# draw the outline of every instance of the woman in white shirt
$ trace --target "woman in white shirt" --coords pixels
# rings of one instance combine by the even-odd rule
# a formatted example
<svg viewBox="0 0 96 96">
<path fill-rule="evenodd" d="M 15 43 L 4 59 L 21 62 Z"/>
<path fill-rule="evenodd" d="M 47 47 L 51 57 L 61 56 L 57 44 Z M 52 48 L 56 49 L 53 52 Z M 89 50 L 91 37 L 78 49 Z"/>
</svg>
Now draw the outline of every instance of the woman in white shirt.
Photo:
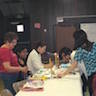
<svg viewBox="0 0 96 96">
<path fill-rule="evenodd" d="M 28 57 L 27 62 L 28 69 L 32 74 L 36 73 L 39 69 L 44 68 L 49 68 L 53 67 L 53 66 L 52 62 L 51 64 L 43 64 L 41 60 L 41 54 L 43 54 L 46 50 L 46 43 L 42 41 L 38 41 L 40 42 L 37 42 L 36 46 L 30 53 Z"/>
</svg>

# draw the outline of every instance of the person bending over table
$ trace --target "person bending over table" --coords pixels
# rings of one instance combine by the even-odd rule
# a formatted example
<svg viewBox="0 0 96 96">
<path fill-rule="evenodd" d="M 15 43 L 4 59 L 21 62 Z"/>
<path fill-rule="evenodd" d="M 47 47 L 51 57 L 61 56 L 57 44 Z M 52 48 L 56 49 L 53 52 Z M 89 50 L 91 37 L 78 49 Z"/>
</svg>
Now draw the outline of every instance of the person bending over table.
<svg viewBox="0 0 96 96">
<path fill-rule="evenodd" d="M 60 63 L 62 64 L 66 64 L 70 62 L 71 61 L 71 57 L 70 56 L 72 52 L 72 50 L 66 47 L 63 47 L 59 52 Z"/>
<path fill-rule="evenodd" d="M 71 65 L 74 60 L 74 56 L 76 52 L 76 50 L 74 51 L 73 49 L 73 51 L 70 49 L 66 47 L 64 47 L 60 50 L 59 54 L 60 60 L 61 58 L 60 63 L 61 63 L 60 67 L 62 68 L 64 66 L 65 68 L 65 64 L 71 64 L 68 66 L 72 66 Z M 80 65 L 82 66 L 82 64 L 80 64 L 78 67 L 80 71 L 81 75 L 81 77 L 83 84 L 83 94 L 84 96 L 84 92 L 86 91 L 87 80 L 83 71 L 83 69 L 82 71 Z"/>
<path fill-rule="evenodd" d="M 13 83 L 16 82 L 16 81 L 18 77 L 19 72 L 21 71 L 25 73 L 27 72 L 27 67 L 20 67 L 18 63 L 17 55 L 13 52 L 13 49 L 17 43 L 18 37 L 16 33 L 12 32 L 8 32 L 8 34 L 7 32 L 4 39 L 4 43 L 0 48 L 0 78 L 3 80 L 5 88 L 9 89 L 13 94 L 14 96 L 15 94 L 15 92 L 12 86 Z"/>
<path fill-rule="evenodd" d="M 71 67 L 67 68 L 69 69 L 64 72 L 59 72 L 58 75 L 60 77 L 64 76 L 68 74 L 70 72 L 77 66 L 78 62 L 81 62 L 83 59 L 83 61 L 85 65 L 86 70 L 88 75 L 88 84 L 90 95 L 91 96 L 92 96 L 92 94 L 96 93 L 95 91 L 96 91 L 95 89 L 93 92 L 92 84 L 94 85 L 96 85 L 96 84 L 94 84 L 92 83 L 94 83 L 93 80 L 93 79 L 95 80 L 96 80 L 96 79 L 94 79 L 95 76 L 96 76 L 96 42 L 91 42 L 87 39 L 87 35 L 85 31 L 81 30 L 77 31 L 76 31 L 73 36 L 74 36 L 75 42 L 75 47 L 76 51 L 74 59 L 75 59 L 73 63 L 72 62 Z M 96 96 L 95 94 L 94 96 Z"/>
</svg>

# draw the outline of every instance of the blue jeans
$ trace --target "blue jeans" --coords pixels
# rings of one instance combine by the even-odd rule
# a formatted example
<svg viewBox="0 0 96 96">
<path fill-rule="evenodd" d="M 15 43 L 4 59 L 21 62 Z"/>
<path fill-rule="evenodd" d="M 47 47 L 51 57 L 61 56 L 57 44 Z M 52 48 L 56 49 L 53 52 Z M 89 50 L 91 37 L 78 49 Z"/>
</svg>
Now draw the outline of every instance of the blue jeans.
<svg viewBox="0 0 96 96">
<path fill-rule="evenodd" d="M 4 72 L 0 73 L 0 77 L 3 81 L 4 82 L 4 86 L 5 88 L 10 90 L 12 92 L 13 96 L 15 96 L 16 93 L 15 92 L 12 86 L 15 81 L 16 83 L 18 76 L 19 73 L 2 73 Z"/>
</svg>

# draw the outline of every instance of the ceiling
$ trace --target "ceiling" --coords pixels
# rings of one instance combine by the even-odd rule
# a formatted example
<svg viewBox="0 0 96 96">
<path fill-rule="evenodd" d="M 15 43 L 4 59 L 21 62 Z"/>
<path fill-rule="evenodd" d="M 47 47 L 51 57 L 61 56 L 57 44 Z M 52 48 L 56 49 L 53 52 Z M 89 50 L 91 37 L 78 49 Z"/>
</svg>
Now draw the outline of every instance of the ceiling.
<svg viewBox="0 0 96 96">
<path fill-rule="evenodd" d="M 25 15 L 29 14 L 29 8 L 28 10 L 29 7 L 28 6 L 29 2 L 27 2 L 31 0 L 0 0 L 0 9 L 2 12 L 4 16 L 12 16 L 17 18 L 21 18 Z"/>
<path fill-rule="evenodd" d="M 96 14 L 96 9 L 95 11 L 96 7 L 96 0 L 0 0 L 0 9 L 4 16 L 14 17 L 17 18 L 21 18 L 25 16 L 29 16 L 30 14 L 34 15 L 34 14 L 38 13 L 37 16 L 43 12 L 43 10 L 45 10 L 44 13 L 45 15 L 46 10 L 52 10 L 50 11 L 55 12 L 55 9 L 58 16 L 59 14 L 61 17 L 62 13 L 64 17 L 64 15 L 74 15 L 78 14 L 76 15 L 87 14 L 92 14 L 92 15 Z"/>
</svg>

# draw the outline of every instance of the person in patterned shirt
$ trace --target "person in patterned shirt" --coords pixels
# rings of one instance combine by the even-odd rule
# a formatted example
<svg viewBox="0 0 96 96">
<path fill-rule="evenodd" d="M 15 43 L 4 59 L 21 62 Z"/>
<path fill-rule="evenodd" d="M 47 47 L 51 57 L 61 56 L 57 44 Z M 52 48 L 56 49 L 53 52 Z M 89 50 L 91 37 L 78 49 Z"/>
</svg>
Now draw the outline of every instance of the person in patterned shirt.
<svg viewBox="0 0 96 96">
<path fill-rule="evenodd" d="M 74 59 L 75 59 L 70 68 L 64 72 L 60 72 L 58 73 L 58 77 L 61 77 L 66 75 L 76 68 L 77 64 L 81 64 L 79 62 L 83 61 L 85 65 L 86 70 L 88 75 L 88 84 L 90 96 L 96 96 L 96 94 L 95 95 L 91 95 L 95 93 L 96 93 L 95 91 L 96 91 L 96 90 L 94 90 L 93 91 L 92 85 L 95 85 L 96 87 L 96 84 L 92 84 L 96 82 L 96 81 L 94 82 L 93 83 L 93 78 L 95 81 L 96 79 L 94 79 L 96 74 L 96 42 L 92 42 L 87 39 L 87 35 L 85 31 L 81 30 L 78 31 L 76 31 L 73 36 L 74 36 L 75 43 L 75 47 L 76 51 Z M 94 89 L 96 89 L 95 87 Z"/>
</svg>

